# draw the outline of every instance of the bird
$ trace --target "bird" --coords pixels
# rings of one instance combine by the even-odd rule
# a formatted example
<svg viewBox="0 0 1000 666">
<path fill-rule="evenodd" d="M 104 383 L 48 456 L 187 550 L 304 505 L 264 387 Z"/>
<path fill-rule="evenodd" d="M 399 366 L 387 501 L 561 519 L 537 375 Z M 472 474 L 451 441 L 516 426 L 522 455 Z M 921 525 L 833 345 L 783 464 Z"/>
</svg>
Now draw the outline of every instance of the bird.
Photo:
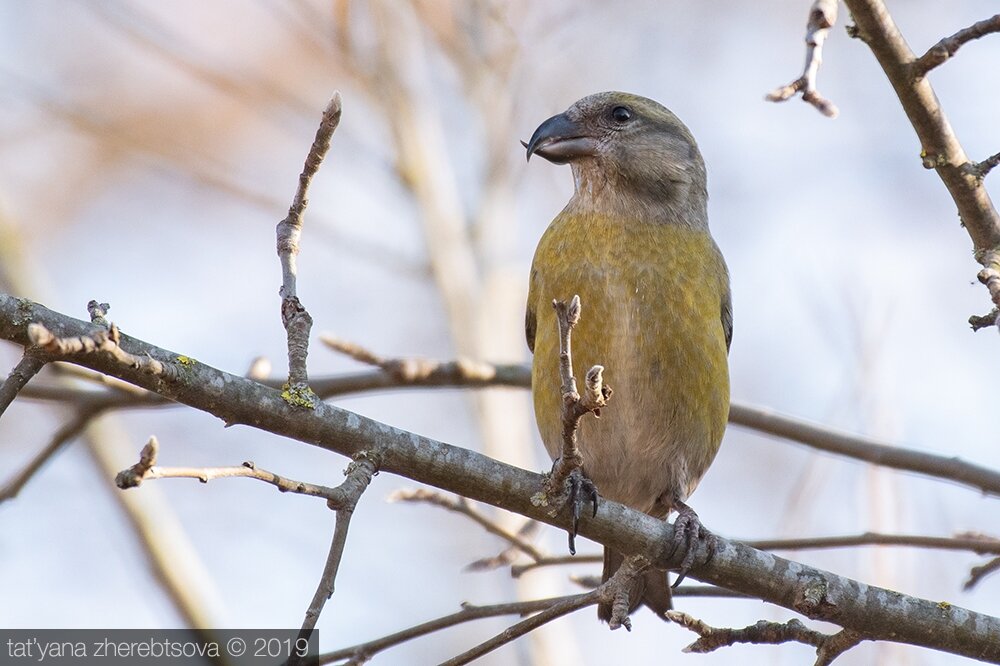
<svg viewBox="0 0 1000 666">
<path fill-rule="evenodd" d="M 525 321 L 526 342 L 533 354 L 531 378 L 534 412 L 543 444 L 554 461 L 562 450 L 559 335 L 552 302 L 579 295 L 583 314 L 572 335 L 572 357 L 577 367 L 605 366 L 605 382 L 614 388 L 614 400 L 595 418 L 582 419 L 578 435 L 583 474 L 603 497 L 664 520 L 676 510 L 675 539 L 686 539 L 692 555 L 692 539 L 711 537 L 686 502 L 717 455 L 727 423 L 730 397 L 728 357 L 734 324 L 728 267 L 708 228 L 706 167 L 694 136 L 675 114 L 650 98 L 613 91 L 590 94 L 541 124 L 525 144 L 528 160 L 535 154 L 553 163 L 572 166 L 574 195 L 541 235 L 531 264 Z M 667 572 L 649 569 L 636 578 L 629 592 L 629 614 L 643 603 L 661 617 L 673 606 Z M 602 580 L 609 580 L 624 560 L 623 555 L 605 547 Z M 599 619 L 611 619 L 611 603 L 598 606 Z"/>
</svg>

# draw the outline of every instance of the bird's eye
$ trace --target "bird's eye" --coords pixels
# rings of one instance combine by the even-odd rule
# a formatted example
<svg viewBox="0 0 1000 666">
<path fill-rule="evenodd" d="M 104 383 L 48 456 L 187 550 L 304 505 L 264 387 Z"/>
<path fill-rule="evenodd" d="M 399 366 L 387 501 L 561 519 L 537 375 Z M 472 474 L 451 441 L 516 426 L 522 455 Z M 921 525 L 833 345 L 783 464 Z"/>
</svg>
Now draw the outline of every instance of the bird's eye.
<svg viewBox="0 0 1000 666">
<path fill-rule="evenodd" d="M 632 118 L 632 111 L 628 107 L 622 106 L 617 106 L 612 109 L 611 115 L 614 120 L 619 123 L 623 123 L 626 122 Z"/>
</svg>

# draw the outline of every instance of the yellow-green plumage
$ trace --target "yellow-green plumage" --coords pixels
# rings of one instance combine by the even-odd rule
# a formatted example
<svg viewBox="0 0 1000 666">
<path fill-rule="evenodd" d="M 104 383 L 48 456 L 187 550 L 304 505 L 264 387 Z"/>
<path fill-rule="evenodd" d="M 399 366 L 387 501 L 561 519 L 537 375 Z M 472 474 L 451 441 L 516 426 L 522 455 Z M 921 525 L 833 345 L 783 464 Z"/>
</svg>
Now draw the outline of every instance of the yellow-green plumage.
<svg viewBox="0 0 1000 666">
<path fill-rule="evenodd" d="M 579 437 L 585 472 L 603 497 L 661 517 L 671 505 L 655 503 L 663 493 L 675 493 L 682 502 L 688 497 L 718 451 L 728 414 L 729 394 L 725 335 L 720 320 L 720 303 L 729 286 L 725 266 L 712 238 L 704 231 L 637 220 L 609 219 L 600 215 L 563 213 L 548 227 L 537 248 L 531 273 L 529 304 L 536 317 L 532 379 L 535 414 L 542 437 L 550 456 L 557 457 L 562 446 L 557 328 L 551 301 L 580 295 L 583 315 L 573 331 L 573 360 L 578 376 L 597 363 L 605 366 L 604 380 L 616 391 L 612 401 L 599 418 L 582 419 Z"/>
<path fill-rule="evenodd" d="M 615 91 L 588 96 L 539 126 L 526 149 L 553 162 L 572 164 L 575 194 L 540 239 L 532 264 L 526 318 L 527 341 L 533 352 L 532 387 L 536 418 L 545 447 L 553 458 L 561 454 L 562 434 L 558 331 L 551 301 L 581 296 L 582 316 L 572 333 L 573 368 L 578 378 L 597 363 L 605 367 L 604 379 L 614 390 L 614 397 L 599 419 L 583 418 L 577 435 L 585 473 L 603 497 L 662 518 L 682 506 L 716 456 L 727 421 L 729 406 L 728 349 L 732 333 L 732 314 L 727 267 L 708 230 L 706 171 L 694 137 L 673 113 L 651 100 Z M 670 607 L 670 595 L 663 572 L 648 572 L 630 592 L 630 612 L 642 601 L 661 614 Z M 616 572 L 623 556 L 605 549 L 604 580 Z M 610 604 L 601 604 L 598 615 L 607 621 L 611 615 Z"/>
</svg>

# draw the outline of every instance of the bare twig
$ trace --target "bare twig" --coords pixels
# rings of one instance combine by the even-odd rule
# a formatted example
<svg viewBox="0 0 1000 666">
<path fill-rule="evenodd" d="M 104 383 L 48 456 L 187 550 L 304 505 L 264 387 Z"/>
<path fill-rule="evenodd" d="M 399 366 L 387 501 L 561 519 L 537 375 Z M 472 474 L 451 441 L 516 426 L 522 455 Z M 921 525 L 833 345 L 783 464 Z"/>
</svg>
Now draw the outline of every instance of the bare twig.
<svg viewBox="0 0 1000 666">
<path fill-rule="evenodd" d="M 970 572 L 970 577 L 963 585 L 963 590 L 970 590 L 986 577 L 995 572 L 1000 571 L 1000 557 L 996 557 L 984 564 L 972 568 Z"/>
<path fill-rule="evenodd" d="M 116 485 L 122 490 L 137 487 L 147 480 L 171 478 L 187 478 L 196 479 L 203 483 L 220 478 L 252 478 L 274 485 L 280 492 L 289 492 L 322 498 L 328 501 L 342 502 L 343 492 L 340 488 L 332 488 L 290 479 L 257 467 L 252 461 L 244 462 L 242 466 L 197 468 L 187 467 L 157 467 L 158 441 L 155 436 L 151 436 L 141 452 L 139 461 L 127 469 L 118 473 L 115 480 Z"/>
<path fill-rule="evenodd" d="M 631 625 L 628 616 L 628 593 L 632 580 L 642 572 L 645 561 L 641 556 L 631 556 L 626 558 L 616 573 L 607 581 L 589 593 L 568 598 L 508 628 L 499 634 L 475 647 L 443 663 L 442 666 L 460 666 L 476 659 L 555 619 L 582 608 L 602 602 L 613 602 L 615 607 L 609 626 L 613 630 L 623 626 L 630 631 Z"/>
<path fill-rule="evenodd" d="M 342 660 L 352 660 L 352 663 L 363 663 L 371 659 L 375 654 L 410 640 L 424 636 L 463 623 L 480 619 L 508 615 L 525 615 L 539 612 L 563 603 L 584 597 L 583 593 L 554 598 L 481 606 L 463 603 L 460 611 L 403 630 L 387 636 L 353 646 L 319 655 L 319 664 L 325 664 Z"/>
<path fill-rule="evenodd" d="M 446 362 L 419 358 L 384 358 L 358 344 L 340 339 L 329 334 L 323 334 L 320 339 L 327 346 L 360 362 L 380 368 L 398 381 L 400 385 L 416 384 L 421 385 L 459 385 L 466 386 L 493 385 L 502 366 L 460 358 L 455 361 Z"/>
<path fill-rule="evenodd" d="M 729 415 L 730 423 L 796 441 L 814 448 L 887 467 L 915 472 L 934 477 L 954 481 L 989 494 L 1000 495 L 1000 472 L 964 461 L 958 458 L 938 455 L 891 445 L 874 439 L 843 433 L 791 417 L 780 415 L 768 409 L 738 404 L 732 404 Z"/>
<path fill-rule="evenodd" d="M 942 39 L 919 58 L 913 62 L 912 71 L 914 78 L 922 78 L 931 70 L 939 66 L 955 55 L 959 48 L 966 43 L 992 33 L 1000 32 L 1000 13 L 988 19 L 983 20 L 963 29 L 948 37 Z"/>
<path fill-rule="evenodd" d="M 748 540 L 743 543 L 760 550 L 796 550 L 819 549 L 876 545 L 897 546 L 906 546 L 933 549 L 971 551 L 981 554 L 1000 554 L 1000 539 L 983 535 L 960 534 L 954 537 L 938 537 L 918 535 L 901 535 L 866 532 L 858 535 L 826 537 L 761 540 Z"/>
<path fill-rule="evenodd" d="M 87 309 L 91 319 L 91 323 L 98 325 L 104 328 L 110 328 L 111 324 L 106 318 L 106 314 L 110 308 L 110 304 L 106 303 L 100 303 L 95 300 L 90 300 L 87 305 Z"/>
<path fill-rule="evenodd" d="M 882 0 L 844 0 L 855 21 L 857 33 L 870 48 L 886 74 L 921 143 L 921 156 L 926 167 L 935 169 L 956 204 L 963 225 L 973 241 L 975 258 L 984 267 L 977 277 L 987 286 L 993 305 L 1000 308 L 1000 217 L 987 191 L 966 166 L 970 161 L 958 140 L 927 78 L 915 75 L 915 57 Z"/>
<path fill-rule="evenodd" d="M 558 497 L 563 491 L 564 484 L 571 472 L 581 467 L 583 462 L 577 443 L 577 433 L 581 417 L 590 412 L 599 417 L 600 411 L 612 394 L 611 388 L 603 383 L 603 366 L 595 365 L 587 373 L 584 394 L 578 393 L 572 366 L 571 337 L 573 327 L 579 322 L 581 307 L 579 296 L 574 295 L 569 302 L 553 300 L 560 337 L 560 369 L 562 404 L 562 431 L 563 447 L 560 457 L 555 461 L 545 487 L 545 494 Z"/>
<path fill-rule="evenodd" d="M 541 559 L 545 556 L 531 544 L 519 536 L 504 528 L 480 512 L 466 499 L 460 496 L 449 497 L 439 492 L 423 489 L 401 489 L 390 495 L 389 500 L 394 501 L 419 502 L 431 504 L 466 516 L 478 524 L 491 534 L 498 536 L 506 541 L 518 550 L 535 560 Z"/>
<path fill-rule="evenodd" d="M 286 330 L 288 347 L 289 371 L 286 401 L 301 406 L 310 407 L 315 399 L 308 387 L 308 376 L 306 362 L 312 319 L 298 298 L 296 289 L 297 259 L 305 209 L 308 203 L 307 194 L 311 181 L 329 149 L 332 136 L 339 123 L 342 110 L 342 100 L 339 92 L 335 92 L 323 113 L 321 122 L 299 178 L 299 183 L 287 216 L 276 226 L 277 250 L 282 270 L 282 284 L 278 294 L 282 297 L 281 310 L 282 322 Z"/>
<path fill-rule="evenodd" d="M 765 97 L 766 101 L 779 102 L 785 101 L 802 91 L 802 99 L 813 106 L 827 117 L 835 118 L 839 112 L 836 106 L 821 95 L 816 88 L 816 81 L 819 69 L 822 63 L 822 48 L 829 31 L 836 22 L 838 10 L 838 0 L 815 0 L 810 10 L 807 26 L 805 41 L 807 46 L 804 72 L 798 79 L 787 85 L 774 90 Z"/>
<path fill-rule="evenodd" d="M 345 546 L 350 523 L 355 508 L 361 496 L 378 470 L 377 458 L 362 451 L 347 468 L 345 481 L 334 490 L 338 497 L 328 499 L 328 506 L 336 511 L 336 524 L 330 549 L 321 579 L 308 608 L 298 638 L 308 640 L 317 622 L 326 602 L 334 593 L 335 583 Z M 290 665 L 298 662 L 292 659 Z"/>
<path fill-rule="evenodd" d="M 75 356 L 103 352 L 120 364 L 132 368 L 168 381 L 175 381 L 179 375 L 177 364 L 185 366 L 195 362 L 187 356 L 177 356 L 174 362 L 162 362 L 148 355 L 142 356 L 132 354 L 119 347 L 120 333 L 114 324 L 108 329 L 99 329 L 88 334 L 60 338 L 56 336 L 40 323 L 30 323 L 27 329 L 27 333 L 32 343 L 50 354 L 61 357 L 66 360 Z"/>
<path fill-rule="evenodd" d="M 18 363 L 12 370 L 0 387 L 0 415 L 2 415 L 18 394 L 37 373 L 46 365 L 47 361 L 39 354 L 27 349 Z"/>
<path fill-rule="evenodd" d="M 682 651 L 692 653 L 706 653 L 739 643 L 764 644 L 780 644 L 793 641 L 816 647 L 817 651 L 815 666 L 824 666 L 831 663 L 836 657 L 866 639 L 861 634 L 846 629 L 831 635 L 812 630 L 795 618 L 785 623 L 768 622 L 762 620 L 753 625 L 738 629 L 712 627 L 702 621 L 682 612 L 671 610 L 665 613 L 670 620 L 698 634 L 701 637 Z"/>
<path fill-rule="evenodd" d="M 65 424 L 55 433 L 47 446 L 43 449 L 15 476 L 0 487 L 0 503 L 14 498 L 52 456 L 69 442 L 79 436 L 91 421 L 104 411 L 101 407 L 81 408 L 72 419 Z"/>
<path fill-rule="evenodd" d="M 466 571 L 482 571 L 493 570 L 510 565 L 525 551 L 513 543 L 496 555 L 479 559 L 472 562 L 466 567 Z M 541 528 L 541 524 L 532 520 L 526 520 L 515 534 L 520 542 L 529 543 Z"/>
</svg>

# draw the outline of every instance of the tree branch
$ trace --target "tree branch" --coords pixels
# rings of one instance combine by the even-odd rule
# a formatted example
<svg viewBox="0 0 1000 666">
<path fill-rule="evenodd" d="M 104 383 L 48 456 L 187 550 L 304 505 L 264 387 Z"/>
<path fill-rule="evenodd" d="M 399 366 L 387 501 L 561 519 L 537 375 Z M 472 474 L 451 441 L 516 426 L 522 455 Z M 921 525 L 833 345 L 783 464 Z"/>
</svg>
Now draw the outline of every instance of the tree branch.
<svg viewBox="0 0 1000 666">
<path fill-rule="evenodd" d="M 281 310 L 282 322 L 286 330 L 289 366 L 287 401 L 309 408 L 315 399 L 309 389 L 306 362 L 312 319 L 298 298 L 296 286 L 297 266 L 296 262 L 303 223 L 303 214 L 308 203 L 307 194 L 311 181 L 329 149 L 332 137 L 340 121 L 342 110 L 342 100 L 339 92 L 335 92 L 323 113 L 321 122 L 299 178 L 299 183 L 287 216 L 276 226 L 277 250 L 282 270 L 282 284 L 278 294 L 282 297 Z"/>
<path fill-rule="evenodd" d="M 838 0 L 815 0 L 810 10 L 807 26 L 805 41 L 807 46 L 805 67 L 802 75 L 790 84 L 776 89 L 765 97 L 766 101 L 777 102 L 786 101 L 799 92 L 802 91 L 802 100 L 812 105 L 827 117 L 835 118 L 839 112 L 836 106 L 820 94 L 816 88 L 816 81 L 822 61 L 822 48 L 829 31 L 836 23 L 838 11 Z"/>
<path fill-rule="evenodd" d="M 739 643 L 766 644 L 780 644 L 792 641 L 809 645 L 817 649 L 817 657 L 814 666 L 824 666 L 831 663 L 837 656 L 866 639 L 862 634 L 849 630 L 843 630 L 831 636 L 808 628 L 798 620 L 793 619 L 785 623 L 768 622 L 763 620 L 742 629 L 715 628 L 685 613 L 671 610 L 665 613 L 670 620 L 698 634 L 700 638 L 682 651 L 692 653 L 707 653 Z"/>
<path fill-rule="evenodd" d="M 817 449 L 891 468 L 915 472 L 932 477 L 950 480 L 992 495 L 1000 495 L 1000 472 L 964 461 L 955 457 L 948 457 L 905 448 L 815 425 L 792 417 L 779 415 L 768 409 L 733 403 L 730 409 L 730 423 L 795 441 Z"/>
<path fill-rule="evenodd" d="M 12 370 L 0 387 L 0 417 L 19 393 L 36 374 L 47 364 L 41 356 L 27 349 L 18 363 Z"/>
<path fill-rule="evenodd" d="M 65 424 L 55 433 L 47 446 L 43 449 L 16 475 L 0 488 L 0 503 L 13 499 L 55 453 L 60 450 L 68 443 L 80 435 L 86 428 L 90 422 L 105 410 L 100 407 L 81 407 L 72 419 Z"/>
<path fill-rule="evenodd" d="M 978 22 L 957 32 L 949 37 L 942 39 L 913 63 L 913 77 L 922 78 L 931 70 L 939 66 L 955 55 L 959 48 L 966 43 L 991 33 L 1000 32 L 1000 13 L 990 18 Z"/>
<path fill-rule="evenodd" d="M 1000 217 L 988 193 L 979 180 L 968 168 L 970 161 L 958 140 L 928 80 L 922 76 L 914 54 L 910 49 L 882 0 L 844 0 L 855 21 L 857 35 L 869 46 L 888 78 L 903 108 L 921 143 L 921 156 L 925 167 L 935 169 L 957 206 L 961 220 L 973 242 L 975 258 L 984 268 L 977 275 L 987 288 L 994 306 L 1000 307 Z"/>
<path fill-rule="evenodd" d="M 229 424 L 243 424 L 349 456 L 374 448 L 383 456 L 380 470 L 400 475 L 556 526 L 562 522 L 530 499 L 542 486 L 542 476 L 508 465 L 471 451 L 406 432 L 323 402 L 313 410 L 296 409 L 286 403 L 278 391 L 192 360 L 185 368 L 185 381 L 167 381 L 105 353 L 82 353 L 50 359 L 66 360 L 119 378 L 214 415 Z M 806 615 L 865 633 L 870 638 L 917 645 L 1000 663 L 1000 619 L 954 606 L 925 600 L 869 585 L 763 552 L 717 536 L 714 558 L 692 570 L 691 577 L 745 593 Z M 670 524 L 610 501 L 603 501 L 597 517 L 583 516 L 579 533 L 620 552 L 643 555 L 659 569 L 679 567 L 681 555 L 669 553 L 674 529 Z M 92 325 L 48 310 L 37 304 L 0 293 L 0 338 L 29 346 L 28 322 L 38 323 L 60 337 L 85 335 Z M 154 360 L 178 358 L 177 354 L 123 335 L 121 346 Z M 698 553 L 702 562 L 708 553 Z"/>
</svg>

